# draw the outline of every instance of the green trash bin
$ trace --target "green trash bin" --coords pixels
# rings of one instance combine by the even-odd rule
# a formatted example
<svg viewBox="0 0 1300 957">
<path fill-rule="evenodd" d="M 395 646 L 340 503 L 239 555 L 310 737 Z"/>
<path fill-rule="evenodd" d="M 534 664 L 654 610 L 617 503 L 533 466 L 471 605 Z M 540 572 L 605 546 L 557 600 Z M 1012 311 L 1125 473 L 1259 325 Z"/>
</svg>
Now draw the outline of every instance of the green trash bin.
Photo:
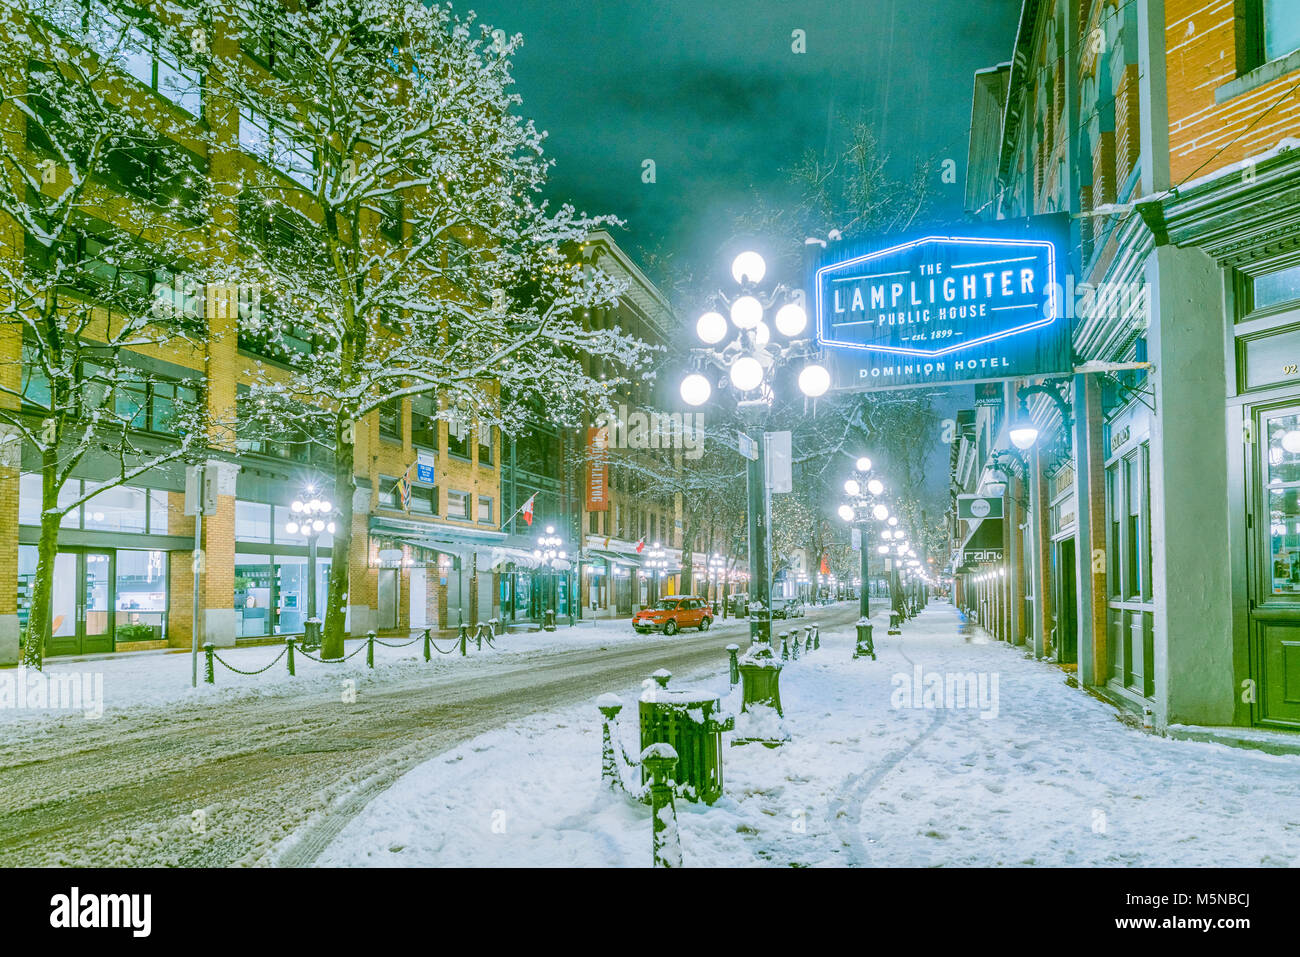
<svg viewBox="0 0 1300 957">
<path fill-rule="evenodd" d="M 668 689 L 664 687 L 654 687 L 644 692 L 639 703 L 641 742 L 642 750 L 657 742 L 671 745 L 679 757 L 673 774 L 675 794 L 687 800 L 713 803 L 723 792 L 723 776 L 721 734 L 734 728 L 734 718 L 722 712 L 719 695 L 708 691 Z M 648 783 L 648 773 L 642 767 L 642 784 Z"/>
</svg>

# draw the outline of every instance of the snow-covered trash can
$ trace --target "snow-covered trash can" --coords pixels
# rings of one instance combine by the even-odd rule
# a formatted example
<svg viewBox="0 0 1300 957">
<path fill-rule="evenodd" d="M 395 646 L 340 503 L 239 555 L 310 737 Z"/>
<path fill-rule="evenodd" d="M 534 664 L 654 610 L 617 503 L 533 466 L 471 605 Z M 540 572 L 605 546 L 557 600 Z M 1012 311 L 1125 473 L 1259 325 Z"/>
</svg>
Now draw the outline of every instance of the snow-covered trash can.
<svg viewBox="0 0 1300 957">
<path fill-rule="evenodd" d="M 712 803 L 723 793 L 723 776 L 721 734 L 734 728 L 734 718 L 723 712 L 718 694 L 705 690 L 673 689 L 657 684 L 643 691 L 639 704 L 641 746 L 643 750 L 658 742 L 671 745 L 677 756 L 677 763 L 673 772 L 675 793 L 688 800 Z M 642 783 L 649 783 L 649 769 L 642 765 Z"/>
<path fill-rule="evenodd" d="M 872 633 L 873 626 L 869 618 L 863 617 L 856 622 L 856 645 L 853 655 L 854 659 L 869 656 L 872 660 L 876 660 Z"/>
<path fill-rule="evenodd" d="M 742 712 L 735 724 L 736 736 L 732 744 L 759 743 L 775 747 L 790 738 L 784 726 L 779 684 L 780 673 L 783 665 L 769 644 L 754 644 L 739 660 L 739 668 L 742 680 Z"/>
</svg>

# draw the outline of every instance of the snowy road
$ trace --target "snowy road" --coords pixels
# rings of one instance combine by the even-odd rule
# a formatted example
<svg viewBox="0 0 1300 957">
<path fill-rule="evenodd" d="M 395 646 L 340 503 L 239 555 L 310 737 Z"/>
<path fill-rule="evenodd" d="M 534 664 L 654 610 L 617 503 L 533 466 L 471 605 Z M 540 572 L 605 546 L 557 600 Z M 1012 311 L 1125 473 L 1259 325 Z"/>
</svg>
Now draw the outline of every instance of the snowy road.
<svg viewBox="0 0 1300 957">
<path fill-rule="evenodd" d="M 19 726 L 0 747 L 0 865 L 163 865 L 214 866 L 266 863 L 273 848 L 279 864 L 309 864 L 357 811 L 409 769 L 488 730 L 536 713 L 590 701 L 608 689 L 637 684 L 660 666 L 679 673 L 706 667 L 726 669 L 725 645 L 748 633 L 744 621 L 700 634 L 628 644 L 557 651 L 540 658 L 506 654 L 461 672 L 450 666 L 435 674 L 408 669 L 389 679 L 358 680 L 353 703 L 335 685 L 317 683 L 298 692 L 220 699 L 181 700 L 163 707 L 133 708 L 95 720 Z M 856 602 L 820 611 L 819 623 L 843 626 L 856 618 Z M 275 847 L 293 832 L 293 843 Z"/>
</svg>

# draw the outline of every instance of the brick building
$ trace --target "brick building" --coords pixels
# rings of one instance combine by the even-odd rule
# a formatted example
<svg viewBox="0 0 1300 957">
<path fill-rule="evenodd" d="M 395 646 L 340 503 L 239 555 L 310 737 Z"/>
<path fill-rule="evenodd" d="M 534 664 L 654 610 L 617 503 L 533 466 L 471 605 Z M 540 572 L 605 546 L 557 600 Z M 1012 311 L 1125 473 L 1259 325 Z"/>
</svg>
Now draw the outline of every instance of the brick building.
<svg viewBox="0 0 1300 957">
<path fill-rule="evenodd" d="M 1039 437 L 1023 454 L 1009 440 L 1022 381 L 1006 386 L 996 408 L 977 416 L 983 440 L 970 443 L 976 466 L 954 477 L 954 491 L 1006 494 L 999 560 L 972 565 L 964 557 L 972 523 L 954 522 L 963 601 L 999 635 L 1077 671 L 1080 683 L 1163 725 L 1300 727 L 1300 371 L 1300 4 L 1292 0 L 1026 0 L 1011 60 L 977 75 L 967 193 L 969 211 L 980 220 L 1068 210 L 1072 223 L 1066 308 L 1072 310 L 1075 376 L 1048 381 L 1058 398 L 1038 392 L 1025 397 Z"/>
</svg>

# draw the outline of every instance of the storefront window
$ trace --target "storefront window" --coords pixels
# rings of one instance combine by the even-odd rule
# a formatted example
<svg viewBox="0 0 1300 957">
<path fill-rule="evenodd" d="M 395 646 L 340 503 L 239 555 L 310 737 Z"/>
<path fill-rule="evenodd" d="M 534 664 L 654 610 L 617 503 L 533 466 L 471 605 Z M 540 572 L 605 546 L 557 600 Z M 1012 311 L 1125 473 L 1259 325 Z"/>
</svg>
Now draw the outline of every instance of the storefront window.
<svg viewBox="0 0 1300 957">
<path fill-rule="evenodd" d="M 1262 309 L 1292 301 L 1300 300 L 1300 266 L 1256 277 L 1254 281 L 1254 309 Z"/>
<path fill-rule="evenodd" d="M 149 531 L 153 534 L 167 534 L 169 526 L 169 493 L 165 491 L 149 490 Z"/>
<path fill-rule="evenodd" d="M 240 500 L 236 501 L 235 525 L 235 540 L 270 543 L 272 539 L 271 534 L 272 508 L 269 504 L 250 502 Z"/>
<path fill-rule="evenodd" d="M 1123 466 L 1126 490 L 1124 558 L 1124 591 L 1127 597 L 1140 597 L 1142 590 L 1142 570 L 1140 561 L 1142 536 L 1141 522 L 1142 512 L 1141 504 L 1142 496 L 1141 465 L 1137 454 L 1125 458 Z"/>
<path fill-rule="evenodd" d="M 158 640 L 165 637 L 168 600 L 167 553 L 159 550 L 123 550 L 116 551 L 116 637 L 118 641 Z"/>
<path fill-rule="evenodd" d="M 1268 442 L 1264 481 L 1269 511 L 1270 537 L 1271 595 L 1300 595 L 1300 413 L 1270 417 L 1265 424 Z"/>
<path fill-rule="evenodd" d="M 124 486 L 105 489 L 84 504 L 84 525 L 85 529 L 141 533 L 147 530 L 147 495 L 145 490 Z M 87 491 L 94 487 L 87 482 Z"/>
<path fill-rule="evenodd" d="M 234 597 L 238 637 L 257 637 L 271 634 L 272 586 L 272 565 L 269 555 L 236 554 L 234 573 Z"/>
</svg>

